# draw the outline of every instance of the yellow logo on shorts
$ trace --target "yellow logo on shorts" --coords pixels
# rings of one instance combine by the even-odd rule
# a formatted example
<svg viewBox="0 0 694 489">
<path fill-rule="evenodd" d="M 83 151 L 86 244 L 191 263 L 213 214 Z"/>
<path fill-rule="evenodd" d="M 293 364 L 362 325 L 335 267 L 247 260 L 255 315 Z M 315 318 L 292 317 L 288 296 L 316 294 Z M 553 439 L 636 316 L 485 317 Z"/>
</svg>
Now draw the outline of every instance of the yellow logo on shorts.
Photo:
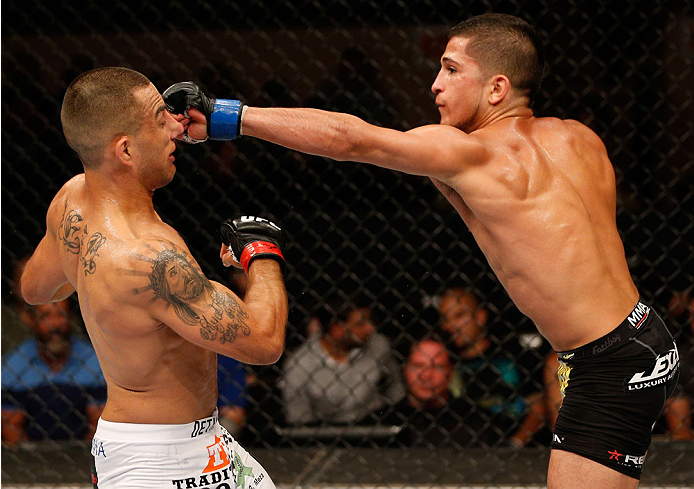
<svg viewBox="0 0 694 489">
<path fill-rule="evenodd" d="M 565 395 L 565 390 L 568 385 L 570 374 L 572 367 L 565 363 L 560 360 L 559 363 L 559 367 L 557 371 L 557 376 L 559 380 L 562 399 Z"/>
</svg>

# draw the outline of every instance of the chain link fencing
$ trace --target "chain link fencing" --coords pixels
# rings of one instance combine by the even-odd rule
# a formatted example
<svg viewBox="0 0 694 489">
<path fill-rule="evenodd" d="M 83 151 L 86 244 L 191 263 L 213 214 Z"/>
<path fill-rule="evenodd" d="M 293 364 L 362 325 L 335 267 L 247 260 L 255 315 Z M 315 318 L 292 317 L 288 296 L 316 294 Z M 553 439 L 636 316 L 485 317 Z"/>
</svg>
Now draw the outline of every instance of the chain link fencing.
<svg viewBox="0 0 694 489">
<path fill-rule="evenodd" d="M 49 396 L 36 391 L 34 360 L 19 346 L 30 338 L 31 313 L 16 295 L 16 268 L 43 236 L 47 206 L 64 181 L 82 171 L 80 162 L 63 140 L 59 116 L 63 92 L 78 73 L 100 66 L 126 66 L 144 73 L 161 91 L 174 82 L 194 79 L 207 93 L 257 106 L 303 106 L 348 112 L 376 124 L 401 130 L 439 121 L 430 90 L 450 26 L 469 16 L 493 10 L 518 15 L 535 25 L 546 39 L 547 73 L 534 109 L 537 115 L 577 119 L 595 130 L 605 143 L 618 176 L 617 220 L 633 275 L 644 298 L 656 306 L 678 339 L 682 363 L 681 390 L 657 426 L 642 481 L 653 487 L 685 487 L 693 484 L 691 428 L 693 381 L 686 359 L 694 358 L 694 205 L 694 15 L 689 2 L 462 1 L 350 2 L 342 0 L 282 2 L 268 0 L 230 1 L 115 1 L 110 4 L 6 0 L 2 5 L 2 296 L 3 410 L 2 483 L 31 487 L 89 483 L 89 423 L 103 395 L 87 351 L 72 378 L 48 383 Z M 549 347 L 508 299 L 461 219 L 428 180 L 377 168 L 304 155 L 249 138 L 179 148 L 175 181 L 154 195 L 156 209 L 183 237 L 207 276 L 243 291 L 242 281 L 219 265 L 217 228 L 223 219 L 241 214 L 261 214 L 279 219 L 291 237 L 286 276 L 290 305 L 286 352 L 278 364 L 266 367 L 223 365 L 220 391 L 236 409 L 225 417 L 245 446 L 262 462 L 279 485 L 365 487 L 544 485 L 551 434 L 544 373 Z M 362 415 L 364 388 L 383 401 L 367 414 L 332 422 L 290 415 L 287 371 L 299 352 L 310 352 L 340 315 L 356 306 L 369 313 L 382 348 L 368 351 L 380 377 L 373 379 L 365 367 L 353 384 L 322 385 L 319 394 Z M 402 407 L 411 346 L 427 336 L 450 344 L 437 314 L 442 293 L 453 286 L 475 289 L 491 346 L 474 366 L 455 355 L 459 384 L 452 400 L 434 413 Z M 23 401 L 35 404 L 24 420 L 27 439 L 12 444 L 5 434 Z M 74 309 L 69 315 L 74 342 L 87 336 Z M 303 383 L 320 385 L 309 370 Z M 479 402 L 502 395 L 501 404 Z M 539 423 L 525 424 L 534 412 Z"/>
</svg>

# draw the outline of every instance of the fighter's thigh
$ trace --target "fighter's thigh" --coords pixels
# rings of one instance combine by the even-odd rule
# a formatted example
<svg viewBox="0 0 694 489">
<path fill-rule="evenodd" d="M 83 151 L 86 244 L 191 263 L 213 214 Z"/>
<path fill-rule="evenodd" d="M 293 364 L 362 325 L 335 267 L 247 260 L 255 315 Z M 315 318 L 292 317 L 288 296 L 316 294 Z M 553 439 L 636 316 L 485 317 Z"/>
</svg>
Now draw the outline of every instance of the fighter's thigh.
<svg viewBox="0 0 694 489">
<path fill-rule="evenodd" d="M 628 489 L 638 488 L 638 480 L 571 452 L 556 449 L 551 451 L 548 473 L 548 489 L 593 489 L 597 488 Z"/>
</svg>

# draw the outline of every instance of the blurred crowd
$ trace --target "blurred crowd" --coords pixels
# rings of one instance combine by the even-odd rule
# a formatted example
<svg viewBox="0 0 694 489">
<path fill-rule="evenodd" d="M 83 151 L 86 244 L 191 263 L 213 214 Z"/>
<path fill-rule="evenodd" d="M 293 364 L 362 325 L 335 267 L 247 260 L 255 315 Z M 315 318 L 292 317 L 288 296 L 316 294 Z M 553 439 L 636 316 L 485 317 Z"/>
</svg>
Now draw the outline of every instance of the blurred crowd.
<svg viewBox="0 0 694 489">
<path fill-rule="evenodd" d="M 361 294 L 335 293 L 304 320 L 302 340 L 288 348 L 278 365 L 259 369 L 220 355 L 218 373 L 220 422 L 233 434 L 250 445 L 301 446 L 320 444 L 391 447 L 515 447 L 548 445 L 562 399 L 556 374 L 557 356 L 539 335 L 509 331 L 499 327 L 500 319 L 493 316 L 494 307 L 472 287 L 456 286 L 444 288 L 429 301 L 438 314 L 436 322 L 406 334 L 389 338 L 373 303 Z M 13 308 L 30 336 L 2 355 L 2 441 L 10 446 L 26 440 L 61 440 L 90 439 L 107 395 L 97 358 L 80 323 L 76 302 L 72 299 L 40 306 L 29 306 L 18 299 Z M 692 405 L 694 391 L 694 294 L 690 290 L 671 294 L 666 320 L 677 340 L 682 366 L 679 391 L 669 401 L 654 433 L 678 440 L 693 440 Z M 245 293 L 246 284 L 244 272 L 231 271 L 228 284 L 240 297 Z"/>
</svg>

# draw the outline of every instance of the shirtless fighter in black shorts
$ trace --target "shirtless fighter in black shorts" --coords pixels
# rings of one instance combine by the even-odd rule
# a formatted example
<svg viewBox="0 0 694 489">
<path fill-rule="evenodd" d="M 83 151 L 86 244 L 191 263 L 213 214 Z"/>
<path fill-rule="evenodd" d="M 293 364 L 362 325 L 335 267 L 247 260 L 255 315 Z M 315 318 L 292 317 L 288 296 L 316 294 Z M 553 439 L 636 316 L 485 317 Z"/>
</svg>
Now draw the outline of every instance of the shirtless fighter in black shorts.
<svg viewBox="0 0 694 489">
<path fill-rule="evenodd" d="M 530 317 L 560 355 L 566 397 L 557 422 L 547 481 L 550 488 L 636 488 L 654 423 L 676 383 L 679 362 L 675 344 L 657 314 L 642 301 L 630 274 L 615 219 L 616 197 L 615 175 L 604 145 L 597 135 L 577 121 L 534 117 L 530 104 L 542 81 L 543 54 L 535 31 L 521 19 L 503 14 L 488 14 L 466 20 L 452 29 L 433 88 L 441 122 L 404 132 L 373 126 L 351 115 L 307 109 L 245 107 L 238 101 L 208 99 L 192 82 L 173 85 L 163 95 L 172 113 L 190 115 L 183 123 L 190 139 L 232 139 L 241 134 L 266 140 L 296 150 L 340 160 L 362 162 L 430 178 L 463 218 L 499 279 L 519 309 Z"/>
</svg>

